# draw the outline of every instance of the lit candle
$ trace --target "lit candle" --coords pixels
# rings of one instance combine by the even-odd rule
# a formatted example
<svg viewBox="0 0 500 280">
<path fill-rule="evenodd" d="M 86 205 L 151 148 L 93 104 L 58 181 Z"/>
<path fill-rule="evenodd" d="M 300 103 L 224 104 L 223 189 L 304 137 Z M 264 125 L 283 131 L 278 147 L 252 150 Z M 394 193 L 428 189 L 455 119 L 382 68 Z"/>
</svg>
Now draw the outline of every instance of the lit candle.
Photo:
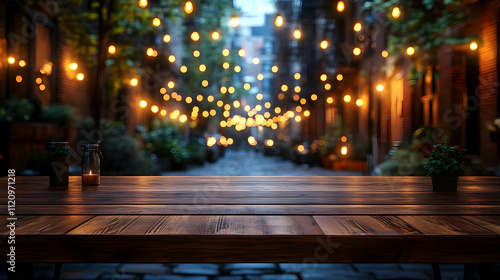
<svg viewBox="0 0 500 280">
<path fill-rule="evenodd" d="M 92 174 L 92 171 L 90 171 L 90 174 L 82 174 L 82 185 L 98 185 L 100 184 L 99 179 L 99 174 Z"/>
</svg>

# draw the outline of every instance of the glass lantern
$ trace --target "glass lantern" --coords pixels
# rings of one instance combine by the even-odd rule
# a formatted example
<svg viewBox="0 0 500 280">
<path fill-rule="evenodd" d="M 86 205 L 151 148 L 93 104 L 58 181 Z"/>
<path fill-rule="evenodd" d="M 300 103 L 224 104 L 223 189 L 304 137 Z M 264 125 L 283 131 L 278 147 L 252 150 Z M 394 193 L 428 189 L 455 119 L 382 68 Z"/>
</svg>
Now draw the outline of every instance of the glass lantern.
<svg viewBox="0 0 500 280">
<path fill-rule="evenodd" d="M 100 185 L 100 163 L 102 158 L 103 158 L 102 154 L 99 149 L 100 145 L 100 141 L 96 144 L 84 144 L 81 148 L 84 152 L 82 160 L 82 186 L 96 185 Z"/>
</svg>

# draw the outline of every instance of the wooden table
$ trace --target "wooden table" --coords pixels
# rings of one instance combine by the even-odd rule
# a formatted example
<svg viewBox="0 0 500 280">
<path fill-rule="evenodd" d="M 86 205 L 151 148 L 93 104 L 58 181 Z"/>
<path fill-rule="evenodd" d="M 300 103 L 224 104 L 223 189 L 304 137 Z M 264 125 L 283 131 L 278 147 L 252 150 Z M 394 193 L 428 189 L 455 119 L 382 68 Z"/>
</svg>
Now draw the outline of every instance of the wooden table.
<svg viewBox="0 0 500 280">
<path fill-rule="evenodd" d="M 71 177 L 69 188 L 48 187 L 48 177 L 16 177 L 16 261 L 21 262 L 377 262 L 480 263 L 500 262 L 500 180 L 495 177 L 460 177 L 458 193 L 432 192 L 430 177 L 102 177 L 100 187 L 82 187 L 80 177 Z M 2 216 L 1 238 L 2 260 L 7 260 L 7 216 Z M 6 191 L 1 199 L 3 206 L 7 204 Z"/>
</svg>

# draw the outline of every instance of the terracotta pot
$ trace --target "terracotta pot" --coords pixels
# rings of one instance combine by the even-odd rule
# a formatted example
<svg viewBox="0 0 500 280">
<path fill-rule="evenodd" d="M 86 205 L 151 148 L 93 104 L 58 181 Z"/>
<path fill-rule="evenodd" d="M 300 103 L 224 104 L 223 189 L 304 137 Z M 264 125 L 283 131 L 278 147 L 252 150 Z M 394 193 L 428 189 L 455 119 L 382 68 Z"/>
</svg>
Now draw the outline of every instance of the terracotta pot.
<svg viewBox="0 0 500 280">
<path fill-rule="evenodd" d="M 433 174 L 435 175 L 431 175 L 432 179 L 433 191 L 457 191 L 458 179 L 458 175 L 456 174 L 438 174 L 440 175 Z"/>
</svg>

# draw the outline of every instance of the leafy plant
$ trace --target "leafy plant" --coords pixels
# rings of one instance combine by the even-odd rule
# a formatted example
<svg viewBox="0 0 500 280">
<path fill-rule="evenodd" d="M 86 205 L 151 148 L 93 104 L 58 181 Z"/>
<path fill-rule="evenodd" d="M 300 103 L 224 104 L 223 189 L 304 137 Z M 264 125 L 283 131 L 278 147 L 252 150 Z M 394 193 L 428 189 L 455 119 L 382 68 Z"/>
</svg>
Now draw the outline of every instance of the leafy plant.
<svg viewBox="0 0 500 280">
<path fill-rule="evenodd" d="M 61 156 L 70 156 L 74 153 L 73 152 L 71 148 L 64 149 L 66 148 L 56 147 L 58 148 L 50 149 L 46 150 L 43 156 L 44 161 L 48 161 L 56 157 Z"/>
<path fill-rule="evenodd" d="M 434 145 L 433 151 L 427 159 L 423 162 L 424 168 L 428 170 L 428 175 L 439 174 L 462 174 L 464 171 L 464 165 L 463 161 L 462 156 L 465 150 L 457 146 L 450 146 L 445 143 L 443 144 L 438 144 Z"/>
<path fill-rule="evenodd" d="M 56 124 L 61 125 L 66 125 L 70 122 L 72 114 L 73 114 L 74 110 L 74 108 L 68 105 L 49 105 L 51 106 L 44 107 L 42 111 L 41 116 L 42 120 L 47 122 Z"/>
<path fill-rule="evenodd" d="M 27 121 L 31 120 L 33 115 L 34 109 L 34 105 L 26 99 L 22 99 L 15 97 L 11 97 L 6 100 L 4 106 L 0 110 L 0 121 L 6 121 L 10 122 L 15 121 Z"/>
<path fill-rule="evenodd" d="M 164 157 L 168 158 L 172 161 L 174 169 L 183 169 L 187 168 L 187 162 L 189 155 L 188 151 L 181 145 L 179 139 L 180 133 L 177 127 L 165 127 L 167 128 L 159 129 L 142 134 L 147 149 L 152 153 L 156 154 L 159 157 Z"/>
</svg>

